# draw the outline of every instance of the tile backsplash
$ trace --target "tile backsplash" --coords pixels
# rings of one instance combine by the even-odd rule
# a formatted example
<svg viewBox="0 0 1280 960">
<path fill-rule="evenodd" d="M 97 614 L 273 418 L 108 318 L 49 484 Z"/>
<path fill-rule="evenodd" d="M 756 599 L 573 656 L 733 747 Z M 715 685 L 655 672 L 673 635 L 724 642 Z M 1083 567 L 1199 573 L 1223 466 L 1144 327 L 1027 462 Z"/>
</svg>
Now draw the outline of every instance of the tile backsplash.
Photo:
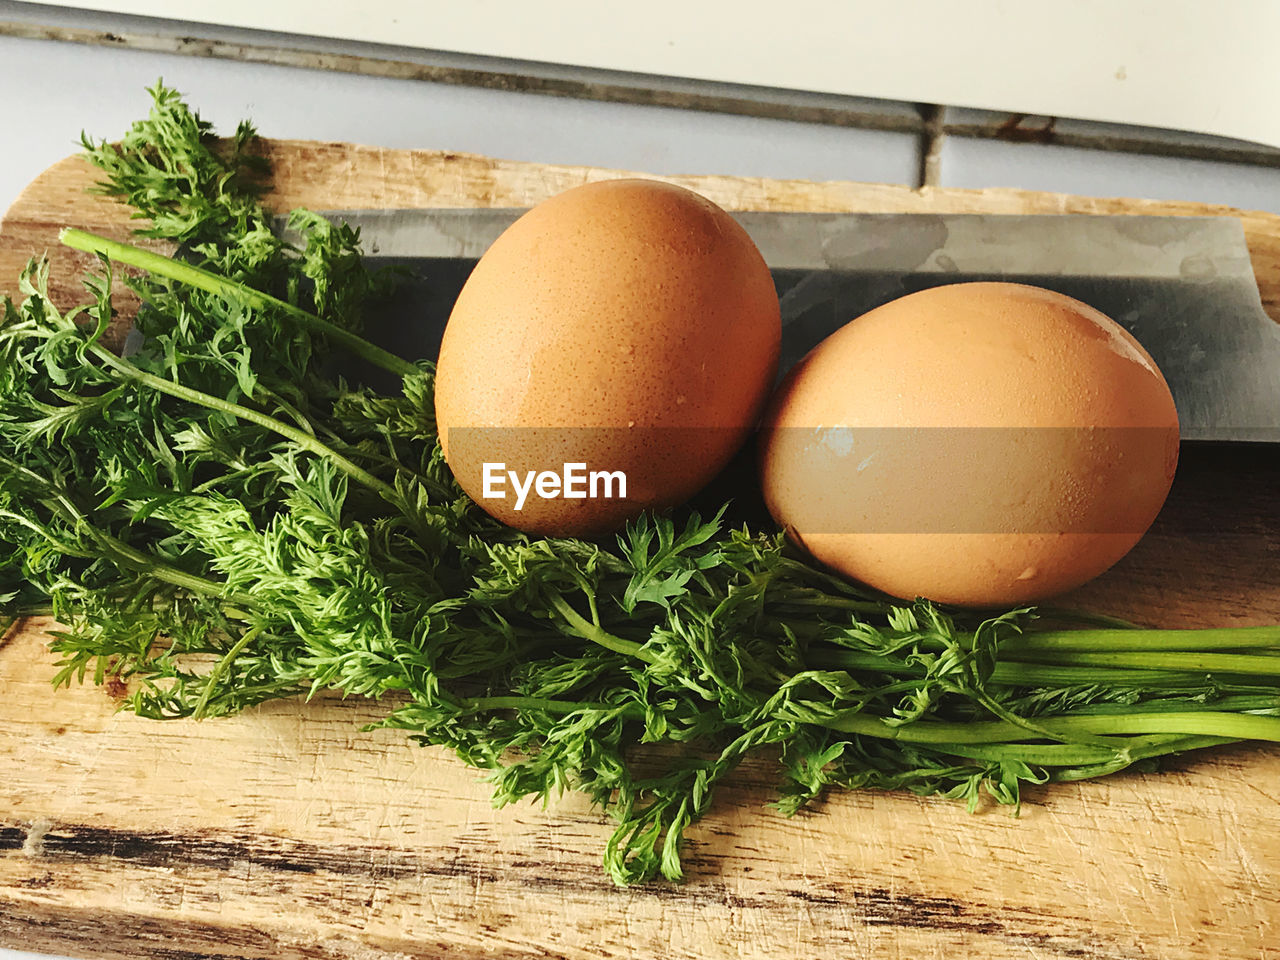
<svg viewBox="0 0 1280 960">
<path fill-rule="evenodd" d="M 1175 131 L 685 80 L 460 55 L 0 1 L 0 89 L 23 116 L 40 118 L 24 127 L 24 149 L 0 156 L 0 206 L 6 205 L 34 175 L 72 151 L 81 128 L 97 137 L 116 136 L 146 102 L 142 88 L 160 76 L 186 93 L 206 117 L 224 129 L 247 115 L 268 135 L 476 152 L 519 160 L 584 164 L 661 173 L 713 173 L 820 180 L 837 179 L 966 187 L 1012 187 L 1103 196 L 1136 196 L 1218 203 L 1280 213 L 1280 150 L 1255 144 Z M 59 83 L 32 82 L 53 75 Z"/>
</svg>

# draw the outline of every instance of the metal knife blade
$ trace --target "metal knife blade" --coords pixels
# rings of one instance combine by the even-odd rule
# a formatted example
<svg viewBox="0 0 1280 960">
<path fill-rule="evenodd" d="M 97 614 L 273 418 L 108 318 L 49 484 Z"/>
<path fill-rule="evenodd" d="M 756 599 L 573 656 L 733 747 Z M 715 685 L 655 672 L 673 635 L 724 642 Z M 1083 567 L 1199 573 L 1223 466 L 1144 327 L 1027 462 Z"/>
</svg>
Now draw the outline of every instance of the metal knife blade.
<svg viewBox="0 0 1280 960">
<path fill-rule="evenodd" d="M 745 212 L 734 215 L 759 246 L 774 275 L 782 307 L 783 335 L 781 373 L 836 329 L 866 311 L 909 292 L 945 283 L 996 279 L 1029 283 L 1055 290 L 1089 303 L 1126 327 L 1150 352 L 1170 383 L 1186 440 L 1280 442 L 1280 327 L 1262 308 L 1241 223 L 1234 218 L 1061 215 L 968 215 Z M 474 264 L 498 235 L 525 211 L 518 209 L 412 209 L 384 211 L 329 211 L 324 216 L 359 228 L 366 253 L 374 263 L 405 265 L 409 273 L 394 302 L 368 331 L 386 347 L 411 357 L 434 356 L 452 304 Z"/>
</svg>

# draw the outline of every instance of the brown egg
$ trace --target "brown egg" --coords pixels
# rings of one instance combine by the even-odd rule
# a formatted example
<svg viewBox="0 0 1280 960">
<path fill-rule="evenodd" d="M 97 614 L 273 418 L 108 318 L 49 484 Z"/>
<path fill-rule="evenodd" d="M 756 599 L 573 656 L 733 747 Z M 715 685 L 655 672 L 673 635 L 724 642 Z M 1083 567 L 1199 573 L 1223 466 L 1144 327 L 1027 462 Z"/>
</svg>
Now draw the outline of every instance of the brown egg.
<svg viewBox="0 0 1280 960">
<path fill-rule="evenodd" d="M 727 463 L 755 425 L 775 377 L 780 337 L 779 306 L 771 275 L 748 234 L 721 208 L 689 190 L 656 181 L 624 179 L 587 184 L 554 197 L 530 210 L 497 239 L 468 278 L 448 321 L 438 361 L 435 407 L 445 457 L 463 489 L 496 519 L 542 535 L 591 536 L 613 531 L 645 509 L 662 509 L 683 502 L 707 483 Z"/>
<path fill-rule="evenodd" d="M 771 404 L 763 426 L 761 464 L 764 496 L 772 514 L 818 561 L 894 596 L 978 607 L 1033 603 L 1079 585 L 1108 569 L 1133 547 L 1155 518 L 1169 492 L 1178 456 L 1178 419 L 1169 389 L 1153 360 L 1129 333 L 1098 311 L 1074 299 L 1036 287 L 1007 283 L 966 283 L 927 289 L 872 310 L 823 341 L 789 374 Z"/>
</svg>

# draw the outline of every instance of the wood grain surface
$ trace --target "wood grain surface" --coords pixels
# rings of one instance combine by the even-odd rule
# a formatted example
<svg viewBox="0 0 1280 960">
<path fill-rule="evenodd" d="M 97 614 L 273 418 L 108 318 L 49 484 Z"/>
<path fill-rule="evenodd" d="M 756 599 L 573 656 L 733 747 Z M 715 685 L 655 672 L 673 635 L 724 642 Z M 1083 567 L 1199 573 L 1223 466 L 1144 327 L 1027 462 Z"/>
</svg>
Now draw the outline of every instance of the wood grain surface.
<svg viewBox="0 0 1280 960">
<path fill-rule="evenodd" d="M 381 710 L 374 703 L 333 699 L 272 704 L 238 717 L 199 722 L 151 722 L 116 713 L 107 689 L 50 690 L 49 621 L 31 620 L 9 632 L 0 651 L 0 945 L 90 957 L 402 958 L 934 958 L 1280 958 L 1280 749 L 1248 744 L 1179 758 L 1158 775 L 1131 774 L 1030 792 L 1018 818 L 997 807 L 971 815 L 955 802 L 867 792 L 838 794 L 790 820 L 767 808 L 776 776 L 770 757 L 755 758 L 720 795 L 715 812 L 690 833 L 687 883 L 617 890 L 599 869 L 608 822 L 579 798 L 494 810 L 479 775 L 438 750 L 414 747 L 394 731 L 360 732 Z M 1169 504 L 1140 546 L 1111 572 L 1063 601 L 1166 626 L 1280 622 L 1280 454 L 1272 448 L 1187 448 Z M 319 208 L 523 205 L 615 171 L 523 164 L 448 153 L 278 141 L 266 146 L 275 166 L 273 204 Z M 709 177 L 673 177 L 731 209 L 1232 215 L 1243 221 L 1267 310 L 1280 318 L 1280 217 L 1190 204 L 1077 197 L 1002 190 L 971 191 Z M 15 203 L 0 226 L 0 289 L 32 254 L 50 251 L 57 275 L 74 278 L 76 256 L 57 249 L 56 231 L 65 224 L 123 237 L 131 226 L 122 207 L 84 194 L 93 177 L 83 162 L 70 158 L 46 172 Z M 60 301 L 79 297 L 74 281 L 54 288 Z"/>
</svg>

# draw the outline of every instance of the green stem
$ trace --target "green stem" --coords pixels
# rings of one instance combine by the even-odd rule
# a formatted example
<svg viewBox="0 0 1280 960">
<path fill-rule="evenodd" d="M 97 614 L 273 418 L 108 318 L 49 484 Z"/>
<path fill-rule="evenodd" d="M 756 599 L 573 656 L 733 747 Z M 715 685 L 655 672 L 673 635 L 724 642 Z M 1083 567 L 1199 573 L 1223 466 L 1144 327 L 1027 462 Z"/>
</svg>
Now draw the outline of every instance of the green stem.
<svg viewBox="0 0 1280 960">
<path fill-rule="evenodd" d="M 1169 734 L 1202 735 L 1238 739 L 1252 739 L 1280 742 L 1280 717 L 1210 711 L 1196 712 L 1185 711 L 1153 714 L 1084 715 L 1037 718 L 1037 726 L 1064 740 L 1080 735 Z M 905 742 L 934 745 L 947 743 L 968 744 L 1014 742 L 1026 739 L 1027 731 L 1019 725 L 1003 721 L 951 722 L 918 721 L 896 725 L 860 712 L 852 711 L 821 722 L 823 726 L 843 732 Z"/>
<path fill-rule="evenodd" d="M 204 688 L 192 711 L 192 718 L 198 720 L 204 717 L 206 708 L 215 687 L 218 682 L 234 660 L 264 629 L 260 624 L 246 630 L 237 642 L 217 663 L 207 676 Z"/>
<path fill-rule="evenodd" d="M 23 527 L 41 537 L 63 555 L 86 559 L 90 557 L 89 553 L 59 539 L 39 524 L 29 518 L 8 510 L 0 510 L 0 518 L 9 521 L 17 526 Z"/>
<path fill-rule="evenodd" d="M 1205 686 L 1205 676 L 1176 671 L 1137 669 L 1042 663 L 997 662 L 989 678 L 989 682 L 1010 687 L 1077 686 L 1100 685 L 1159 689 L 1180 688 L 1201 688 Z"/>
<path fill-rule="evenodd" d="M 1178 735 L 1161 735 L 1148 737 L 1131 737 L 1113 747 L 1058 743 L 1052 744 L 938 744 L 930 747 L 941 753 L 993 762 L 1011 761 L 1049 767 L 1074 767 L 1121 762 L 1123 767 L 1136 761 L 1201 746 L 1208 746 L 1231 742 L 1228 738 L 1212 737 L 1189 737 Z"/>
<path fill-rule="evenodd" d="M 1007 639 L 1000 646 L 1001 655 L 1019 655 L 1031 652 L 1153 652 L 1235 650 L 1250 649 L 1280 649 L 1280 624 L 1248 627 L 1193 629 L 1095 629 L 1035 631 Z"/>
<path fill-rule="evenodd" d="M 1095 703 L 1072 708 L 1072 715 L 1110 715 L 1147 712 L 1151 713 L 1213 711 L 1240 713 L 1244 712 L 1273 715 L 1280 714 L 1280 694 L 1274 686 L 1271 693 L 1248 693 L 1228 694 L 1207 702 L 1167 697 L 1146 700 L 1133 704 L 1111 703 Z"/>
<path fill-rule="evenodd" d="M 1205 672 L 1272 677 L 1280 661 L 1272 657 L 1257 657 L 1252 664 L 1238 654 L 1213 666 L 1197 654 L 1187 661 L 1169 662 L 1163 654 L 1155 669 L 1126 665 L 1134 655 L 1124 655 L 1125 665 L 1095 663 L 1083 654 L 1058 657 L 1054 652 L 1036 653 L 1019 651 L 1009 655 L 1029 657 L 1027 661 L 1013 660 L 997 662 L 988 679 L 990 683 L 1006 686 L 1065 686 L 1102 684 L 1131 687 L 1203 687 Z M 806 659 L 811 667 L 883 673 L 894 676 L 923 678 L 925 672 L 922 666 L 903 662 L 883 654 L 814 645 L 808 651 Z M 1067 663 L 1047 662 L 1058 659 L 1071 661 Z M 1002 647 L 999 655 L 1006 656 L 1006 649 Z M 1263 669 L 1255 669 L 1260 662 Z"/>
<path fill-rule="evenodd" d="M 643 649 L 641 644 L 618 637 L 582 617 L 562 596 L 556 595 L 551 598 L 551 604 L 564 618 L 573 632 L 582 638 L 596 643 L 605 648 L 617 653 L 638 658 L 647 663 L 654 663 L 656 659 L 651 653 Z"/>
<path fill-rule="evenodd" d="M 102 531 L 86 525 L 86 532 L 116 561 L 145 573 L 154 578 L 197 594 L 223 598 L 241 604 L 252 605 L 253 601 L 249 597 L 225 595 L 226 585 L 189 573 L 168 565 Z"/>
<path fill-rule="evenodd" d="M 477 713 L 493 710 L 514 710 L 521 711 L 536 710 L 559 714 L 567 714 L 582 711 L 611 711 L 618 710 L 620 706 L 596 702 L 559 700 L 553 699 L 518 696 L 493 696 L 491 697 L 472 698 L 464 701 L 467 712 Z M 627 704 L 620 707 L 626 712 L 634 712 L 634 705 Z"/>
<path fill-rule="evenodd" d="M 1008 655 L 1022 661 L 1033 663 L 1063 663 L 1080 666 L 1167 670 L 1191 673 L 1248 674 L 1263 677 L 1280 677 L 1280 656 L 1179 651 L 1165 652 L 1078 652 L 1047 650 L 1043 651 L 1021 651 Z"/>
<path fill-rule="evenodd" d="M 989 678 L 990 683 L 1006 686 L 1046 686 L 1106 684 L 1146 687 L 1182 681 L 1203 687 L 1203 678 L 1189 678 L 1183 673 L 1172 671 L 1101 669 L 1095 667 L 1015 662 L 997 662 Z M 906 663 L 886 655 L 861 651 L 820 647 L 816 645 L 809 650 L 806 659 L 811 667 L 882 673 L 894 676 L 922 679 L 926 673 L 923 665 Z"/>
<path fill-rule="evenodd" d="M 3 615 L 5 619 L 0 621 L 0 623 L 7 622 L 10 627 L 19 620 L 40 617 L 52 617 L 54 613 L 52 604 L 37 604 L 18 608 L 9 608 Z"/>
<path fill-rule="evenodd" d="M 373 364 L 403 377 L 421 372 L 417 366 L 372 344 L 350 331 L 322 319 L 298 307 L 248 286 L 179 260 L 121 242 L 73 228 L 64 228 L 58 238 L 65 245 L 74 249 L 105 256 L 114 261 L 145 270 L 153 274 L 227 298 L 245 302 L 258 309 L 274 308 L 287 314 L 301 325 L 324 335 L 335 345 L 340 345 Z"/>
<path fill-rule="evenodd" d="M 224 597 L 225 585 L 176 568 L 146 554 L 94 525 L 90 521 L 57 485 L 24 465 L 0 455 L 0 464 L 45 487 L 52 499 L 40 501 L 65 521 L 94 541 L 113 561 L 147 574 L 163 582 L 203 595 Z M 4 513 L 46 539 L 62 552 L 74 556 L 88 556 L 68 545 L 62 544 L 45 529 L 29 519 L 5 511 Z M 227 596 L 228 601 L 253 606 L 252 598 Z"/>
<path fill-rule="evenodd" d="M 908 664 L 884 654 L 837 648 L 820 647 L 816 645 L 809 649 L 806 655 L 807 666 L 824 669 L 840 669 L 852 671 L 878 672 L 893 676 L 924 677 L 925 668 L 917 664 Z"/>
<path fill-rule="evenodd" d="M 1112 774 L 1124 769 L 1141 760 L 1236 742 L 1229 738 L 1206 736 L 1172 737 L 1161 743 L 1145 748 L 1131 749 L 1114 759 L 1094 764 L 1086 764 L 1056 768 L 1049 771 L 1050 780 L 1056 782 L 1069 782 L 1095 778 Z"/>
<path fill-rule="evenodd" d="M 791 607 L 826 609 L 835 609 L 874 614 L 884 614 L 886 605 L 873 601 L 869 601 L 833 596 L 812 588 L 801 588 L 808 596 L 783 595 L 776 597 L 773 601 L 782 606 Z"/>
<path fill-rule="evenodd" d="M 1118 628 L 1125 630 L 1137 629 L 1138 625 L 1124 619 L 1103 614 L 1086 611 L 1044 606 L 1033 608 L 1038 617 L 1043 620 L 1072 622 L 1092 624 L 1097 627 Z"/>
<path fill-rule="evenodd" d="M 124 376 L 162 393 L 259 425 L 293 442 L 315 455 L 329 459 L 356 481 L 380 494 L 384 498 L 396 505 L 400 502 L 400 497 L 394 487 L 381 480 L 318 440 L 315 436 L 258 411 L 148 373 L 96 344 L 91 344 L 88 348 L 102 363 Z"/>
</svg>

